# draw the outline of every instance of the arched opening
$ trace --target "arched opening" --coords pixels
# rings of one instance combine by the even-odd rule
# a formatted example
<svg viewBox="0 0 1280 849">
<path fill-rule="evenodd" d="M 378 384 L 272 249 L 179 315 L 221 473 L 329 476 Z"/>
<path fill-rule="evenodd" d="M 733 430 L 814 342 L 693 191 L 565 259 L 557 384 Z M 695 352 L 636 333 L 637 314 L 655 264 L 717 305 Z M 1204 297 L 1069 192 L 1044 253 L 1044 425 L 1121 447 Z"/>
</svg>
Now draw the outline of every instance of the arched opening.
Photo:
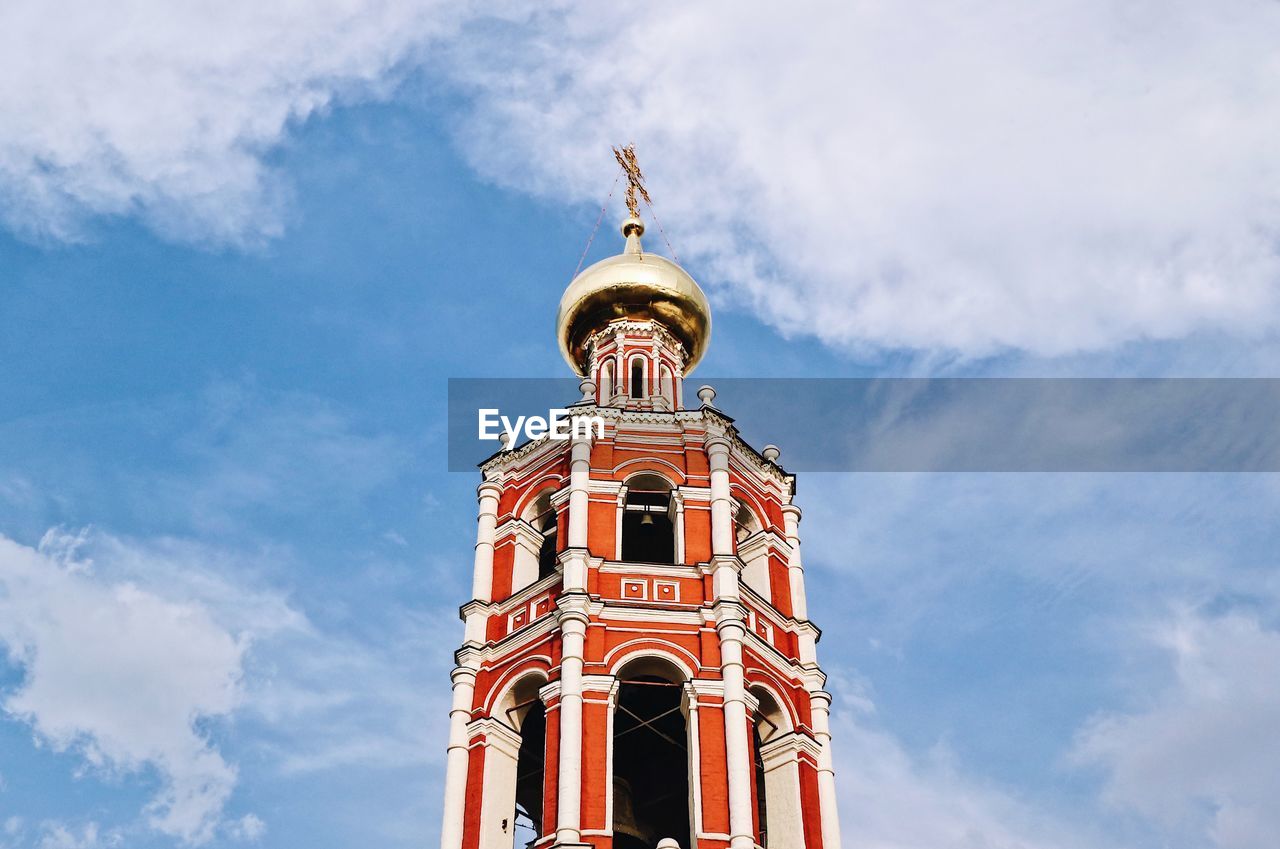
<svg viewBox="0 0 1280 849">
<path fill-rule="evenodd" d="M 671 515 L 671 484 L 664 478 L 655 474 L 640 474 L 628 480 L 622 523 L 622 559 L 629 561 L 669 564 L 674 563 L 674 525 Z"/>
<path fill-rule="evenodd" d="M 755 825 L 757 846 L 768 848 L 768 802 L 766 788 L 766 777 L 762 752 L 763 745 L 760 719 L 757 714 L 756 720 L 753 724 L 753 784 L 756 806 L 756 816 Z"/>
<path fill-rule="evenodd" d="M 556 510 L 552 503 L 552 497 L 556 490 L 554 484 L 548 486 L 529 502 L 520 514 L 521 525 L 515 536 L 516 545 L 512 564 L 511 593 L 516 593 L 556 571 L 558 548 L 558 519 Z"/>
<path fill-rule="evenodd" d="M 756 838 L 759 846 L 803 846 L 797 737 L 793 730 L 790 717 L 770 692 L 762 687 L 755 687 L 750 691 L 759 704 L 753 716 L 753 743 L 754 785 L 756 804 Z"/>
<path fill-rule="evenodd" d="M 558 519 L 555 509 L 551 502 L 552 490 L 545 490 L 534 502 L 530 510 L 530 522 L 541 537 L 538 556 L 538 579 L 545 577 L 556 570 Z"/>
<path fill-rule="evenodd" d="M 530 707 L 521 724 L 520 731 L 521 743 L 517 759 L 513 849 L 526 849 L 534 844 L 542 834 L 544 779 L 544 764 L 546 740 L 545 706 L 538 700 Z"/>
<path fill-rule="evenodd" d="M 757 515 L 746 502 L 739 498 L 735 502 L 735 544 L 740 558 L 743 562 L 742 581 L 764 599 L 772 601 L 767 549 L 761 534 L 763 527 Z"/>
<path fill-rule="evenodd" d="M 518 680 L 495 704 L 486 731 L 479 849 L 525 849 L 542 836 L 544 771 L 546 740 L 545 709 L 538 692 L 547 679 L 540 673 L 531 673 Z"/>
<path fill-rule="evenodd" d="M 684 849 L 691 848 L 690 791 L 688 734 L 681 675 L 668 662 L 647 658 L 628 665 L 628 671 L 620 672 L 614 719 L 613 752 L 613 846 L 617 849 L 651 849 L 662 838 L 672 838 Z"/>
<path fill-rule="evenodd" d="M 645 397 L 645 388 L 644 381 L 645 369 L 643 357 L 636 357 L 631 360 L 630 373 L 630 397 L 634 399 L 640 399 Z"/>
</svg>

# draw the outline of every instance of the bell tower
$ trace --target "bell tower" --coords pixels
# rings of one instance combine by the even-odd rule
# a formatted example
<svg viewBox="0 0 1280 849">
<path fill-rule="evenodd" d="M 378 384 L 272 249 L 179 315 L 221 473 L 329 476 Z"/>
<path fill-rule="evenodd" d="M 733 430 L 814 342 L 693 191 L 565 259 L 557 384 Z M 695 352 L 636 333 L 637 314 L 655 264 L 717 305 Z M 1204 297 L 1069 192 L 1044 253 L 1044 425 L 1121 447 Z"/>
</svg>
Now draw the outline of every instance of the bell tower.
<svg viewBox="0 0 1280 849">
<path fill-rule="evenodd" d="M 639 173 L 629 171 L 631 216 L 623 223 L 624 251 L 587 268 L 571 282 L 560 303 L 557 337 L 566 360 L 583 381 L 576 413 L 602 417 L 605 432 L 509 446 L 482 464 L 472 598 L 460 608 L 466 631 L 454 668 L 441 849 L 512 849 L 592 846 L 601 849 L 840 849 L 829 728 L 830 697 L 814 651 L 819 632 L 807 617 L 794 476 L 786 472 L 773 445 L 757 450 L 743 441 L 707 386 L 690 396 L 684 382 L 705 352 L 712 322 L 708 302 L 693 278 L 672 260 L 643 251 L 634 193 Z"/>
</svg>

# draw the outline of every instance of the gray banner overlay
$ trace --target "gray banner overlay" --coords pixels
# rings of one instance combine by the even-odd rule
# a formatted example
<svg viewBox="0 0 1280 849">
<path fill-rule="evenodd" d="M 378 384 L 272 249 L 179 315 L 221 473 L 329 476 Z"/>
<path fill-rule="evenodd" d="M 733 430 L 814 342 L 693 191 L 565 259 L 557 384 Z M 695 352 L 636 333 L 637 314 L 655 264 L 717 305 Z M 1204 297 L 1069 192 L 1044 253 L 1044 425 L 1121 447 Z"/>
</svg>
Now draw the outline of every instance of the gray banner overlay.
<svg viewBox="0 0 1280 849">
<path fill-rule="evenodd" d="M 899 378 L 869 379 L 705 378 L 684 383 L 685 406 L 697 408 L 696 390 L 705 383 L 716 388 L 715 407 L 732 418 L 744 439 L 759 449 L 769 442 L 781 447 L 780 465 L 793 472 L 1280 472 L 1280 379 L 1160 378 Z M 549 410 L 569 407 L 581 398 L 575 379 L 449 379 L 448 466 L 451 471 L 474 471 L 477 464 L 502 448 L 500 442 L 478 440 L 478 419 L 481 408 L 498 410 L 512 421 L 518 416 L 547 416 Z"/>
</svg>

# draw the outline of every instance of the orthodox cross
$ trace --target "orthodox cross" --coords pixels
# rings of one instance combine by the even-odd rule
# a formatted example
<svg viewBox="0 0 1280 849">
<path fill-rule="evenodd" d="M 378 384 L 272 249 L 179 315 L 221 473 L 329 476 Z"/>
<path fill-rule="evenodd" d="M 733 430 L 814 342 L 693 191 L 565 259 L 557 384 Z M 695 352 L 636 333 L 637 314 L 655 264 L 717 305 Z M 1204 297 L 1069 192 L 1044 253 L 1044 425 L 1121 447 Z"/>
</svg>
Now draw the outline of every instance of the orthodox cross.
<svg viewBox="0 0 1280 849">
<path fill-rule="evenodd" d="M 612 147 L 615 157 L 627 176 L 628 184 L 626 195 L 626 205 L 632 217 L 639 218 L 639 210 L 637 198 L 637 193 L 647 203 L 652 205 L 651 199 L 644 185 L 644 177 L 637 163 L 633 144 L 629 144 L 622 148 Z"/>
</svg>

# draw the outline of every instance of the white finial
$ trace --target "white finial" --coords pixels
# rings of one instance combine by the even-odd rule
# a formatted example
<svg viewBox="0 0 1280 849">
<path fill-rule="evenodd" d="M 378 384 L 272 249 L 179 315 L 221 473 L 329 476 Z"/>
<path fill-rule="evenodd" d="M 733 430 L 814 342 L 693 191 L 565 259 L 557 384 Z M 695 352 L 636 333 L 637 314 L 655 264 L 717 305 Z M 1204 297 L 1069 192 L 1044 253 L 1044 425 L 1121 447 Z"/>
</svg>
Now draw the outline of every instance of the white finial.
<svg viewBox="0 0 1280 849">
<path fill-rule="evenodd" d="M 762 450 L 762 455 L 769 463 L 776 463 L 780 455 L 780 450 L 776 445 L 768 444 Z"/>
<path fill-rule="evenodd" d="M 711 406 L 716 396 L 716 392 L 714 388 L 708 385 L 702 385 L 697 392 L 697 396 L 702 403 L 707 406 Z"/>
<path fill-rule="evenodd" d="M 502 447 L 501 450 L 504 451 L 510 450 L 512 446 L 513 436 L 511 432 L 504 429 L 499 435 L 499 439 Z"/>
<path fill-rule="evenodd" d="M 679 844 L 674 838 L 662 838 L 657 844 L 656 849 L 679 849 Z"/>
<path fill-rule="evenodd" d="M 580 382 L 579 387 L 582 394 L 581 402 L 587 402 L 594 401 L 597 386 L 591 379 L 585 379 Z"/>
</svg>

